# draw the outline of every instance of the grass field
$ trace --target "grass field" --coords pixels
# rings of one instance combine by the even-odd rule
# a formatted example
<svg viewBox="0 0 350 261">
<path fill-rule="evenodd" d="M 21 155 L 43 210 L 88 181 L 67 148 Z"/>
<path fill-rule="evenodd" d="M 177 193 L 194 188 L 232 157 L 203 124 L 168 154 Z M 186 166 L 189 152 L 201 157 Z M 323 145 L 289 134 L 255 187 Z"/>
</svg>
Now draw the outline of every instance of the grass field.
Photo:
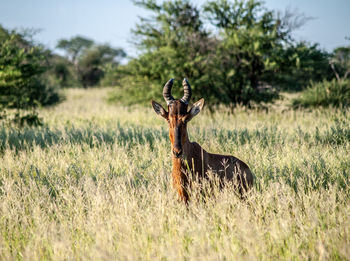
<svg viewBox="0 0 350 261">
<path fill-rule="evenodd" d="M 232 154 L 248 163 L 256 178 L 256 184 L 246 200 L 241 200 L 230 186 L 221 191 L 214 188 L 211 196 L 195 197 L 187 207 L 179 201 L 171 186 L 170 174 L 171 170 L 170 149 L 167 124 L 153 112 L 151 108 L 135 107 L 129 108 L 107 104 L 104 100 L 107 94 L 107 89 L 94 89 L 89 91 L 79 90 L 67 90 L 67 100 L 58 106 L 39 111 L 45 122 L 44 127 L 19 129 L 4 126 L 0 126 L 0 260 L 7 260 L 73 260 L 253 260 L 350 260 L 350 110 L 323 109 L 319 110 L 282 110 L 280 106 L 275 106 L 270 112 L 237 110 L 234 115 L 223 109 L 211 115 L 204 111 L 189 124 L 190 139 L 197 142 L 210 152 Z"/>
</svg>

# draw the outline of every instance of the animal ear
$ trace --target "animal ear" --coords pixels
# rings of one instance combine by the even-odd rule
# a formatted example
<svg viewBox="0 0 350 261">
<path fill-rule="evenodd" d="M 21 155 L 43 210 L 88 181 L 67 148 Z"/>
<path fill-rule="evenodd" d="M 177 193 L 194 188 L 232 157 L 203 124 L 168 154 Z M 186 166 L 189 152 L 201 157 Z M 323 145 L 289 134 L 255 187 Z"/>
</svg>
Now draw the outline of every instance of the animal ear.
<svg viewBox="0 0 350 261">
<path fill-rule="evenodd" d="M 186 121 L 189 121 L 201 111 L 205 103 L 205 102 L 203 98 L 201 99 L 195 103 L 194 103 L 192 107 L 188 113 L 187 118 L 186 116 Z"/>
<path fill-rule="evenodd" d="M 168 119 L 168 112 L 158 103 L 152 100 L 152 106 L 155 112 L 159 115 L 165 118 L 166 119 Z"/>
</svg>

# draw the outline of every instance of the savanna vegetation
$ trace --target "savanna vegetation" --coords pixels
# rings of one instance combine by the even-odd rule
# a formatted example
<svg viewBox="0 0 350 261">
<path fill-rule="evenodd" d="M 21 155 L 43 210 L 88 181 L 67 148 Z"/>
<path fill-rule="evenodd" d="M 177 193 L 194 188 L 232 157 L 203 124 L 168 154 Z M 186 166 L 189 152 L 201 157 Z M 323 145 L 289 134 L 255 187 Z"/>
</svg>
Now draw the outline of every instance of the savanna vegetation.
<svg viewBox="0 0 350 261">
<path fill-rule="evenodd" d="M 338 47 L 332 52 L 323 51 L 317 44 L 297 41 L 293 35 L 294 31 L 304 25 L 310 18 L 299 12 L 288 10 L 284 12 L 267 9 L 262 1 L 255 0 L 243 1 L 209 1 L 198 7 L 188 0 L 172 0 L 160 2 L 153 0 L 138 0 L 135 4 L 149 11 L 149 17 L 141 17 L 139 22 L 132 31 L 134 44 L 141 54 L 137 57 L 128 57 L 128 62 L 121 65 L 121 61 L 126 57 L 126 53 L 120 48 L 113 47 L 107 43 L 101 44 L 83 36 L 75 36 L 68 39 L 60 39 L 55 47 L 65 55 L 60 55 L 33 40 L 33 34 L 28 31 L 21 32 L 0 27 L 0 64 L 1 118 L 10 118 L 21 125 L 42 123 L 35 110 L 39 106 L 53 105 L 64 98 L 58 93 L 61 88 L 74 87 L 115 86 L 109 97 L 110 102 L 126 104 L 147 104 L 150 99 L 161 98 L 160 87 L 170 78 L 188 78 L 193 86 L 193 101 L 203 97 L 211 102 L 208 107 L 211 111 L 216 107 L 222 105 L 233 108 L 239 104 L 249 108 L 278 100 L 280 91 L 296 92 L 306 91 L 295 99 L 294 106 L 300 107 L 319 106 L 346 106 L 350 103 L 348 95 L 342 95 L 344 89 L 348 94 L 350 70 L 350 50 L 348 46 Z M 17 109 L 15 113 L 8 117 L 6 111 Z M 174 95 L 180 95 L 180 90 L 176 89 Z"/>
<path fill-rule="evenodd" d="M 122 49 L 79 35 L 57 41 L 56 50 L 51 50 L 36 41 L 32 30 L 13 30 L 0 26 L 0 260 L 65 260 L 70 259 L 129 260 L 350 260 L 350 109 L 350 47 L 343 46 L 329 52 L 314 44 L 297 41 L 292 33 L 308 21 L 308 17 L 298 12 L 269 10 L 262 1 L 207 1 L 202 7 L 185 0 L 160 1 L 140 0 L 134 3 L 148 10 L 149 16 L 140 18 L 132 33 L 139 57 L 128 57 Z M 151 99 L 163 102 L 162 87 L 171 77 L 176 79 L 173 89 L 173 97 L 183 97 L 179 82 L 184 77 L 188 78 L 193 90 L 192 99 L 206 98 L 206 109 L 188 125 L 190 140 L 199 142 L 208 152 L 234 155 L 248 164 L 255 177 L 254 187 L 243 200 L 230 184 L 220 191 L 214 180 L 194 185 L 188 207 L 179 200 L 171 185 L 171 157 L 167 123 L 155 114 L 150 105 Z"/>
<path fill-rule="evenodd" d="M 328 80 L 334 77 L 329 62 L 330 54 L 315 45 L 295 40 L 293 36 L 293 32 L 304 25 L 308 19 L 305 15 L 288 10 L 284 12 L 279 12 L 267 9 L 261 1 L 229 1 L 225 0 L 217 1 L 208 1 L 201 7 L 197 7 L 189 1 L 169 1 L 159 2 L 152 0 L 134 1 L 152 14 L 148 17 L 142 17 L 133 32 L 136 46 L 142 54 L 138 57 L 130 60 L 128 64 L 119 68 L 121 78 L 120 85 L 110 99 L 115 101 L 122 100 L 129 103 L 142 103 L 147 99 L 161 98 L 160 86 L 170 78 L 185 77 L 189 79 L 193 85 L 193 100 L 195 101 L 202 97 L 211 101 L 210 108 L 220 104 L 233 107 L 239 104 L 249 107 L 257 103 L 270 102 L 277 98 L 280 91 L 285 90 L 299 91 L 303 89 L 312 81 L 318 82 L 324 79 Z"/>
<path fill-rule="evenodd" d="M 204 186 L 204 192 L 194 191 L 188 207 L 178 200 L 170 181 L 171 163 L 167 123 L 155 114 L 151 107 L 129 107 L 110 105 L 105 102 L 107 89 L 70 89 L 65 94 L 67 99 L 57 107 L 39 110 L 46 124 L 40 127 L 12 128 L 0 126 L 0 151 L 1 155 L 0 174 L 0 259 L 47 260 L 85 259 L 116 260 L 235 260 L 240 259 L 277 260 L 348 260 L 350 255 L 350 163 L 348 153 L 350 149 L 350 111 L 346 109 L 285 110 L 285 107 L 274 107 L 268 112 L 238 108 L 234 115 L 228 109 L 222 108 L 211 114 L 206 109 L 189 124 L 190 139 L 199 142 L 207 151 L 232 154 L 248 163 L 256 178 L 254 187 L 246 200 L 242 200 L 230 186 L 219 192 L 218 187 Z"/>
</svg>

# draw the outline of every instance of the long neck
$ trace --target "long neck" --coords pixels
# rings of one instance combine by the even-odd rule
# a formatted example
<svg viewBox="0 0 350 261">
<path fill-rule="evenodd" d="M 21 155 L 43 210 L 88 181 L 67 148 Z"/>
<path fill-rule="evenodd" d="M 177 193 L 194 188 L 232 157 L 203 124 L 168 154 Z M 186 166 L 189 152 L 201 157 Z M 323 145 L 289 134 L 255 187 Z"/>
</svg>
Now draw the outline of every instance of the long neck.
<svg viewBox="0 0 350 261">
<path fill-rule="evenodd" d="M 188 200 L 188 194 L 187 190 L 188 180 L 187 174 L 188 170 L 187 157 L 187 153 L 189 152 L 189 148 L 191 145 L 188 139 L 187 130 L 186 131 L 182 146 L 184 158 L 177 158 L 173 156 L 172 157 L 172 179 L 174 188 L 176 189 L 181 199 L 185 201 L 186 203 Z"/>
<path fill-rule="evenodd" d="M 172 168 L 172 180 L 173 186 L 176 190 L 179 195 L 181 200 L 187 202 L 189 198 L 187 190 L 188 180 L 188 179 L 185 172 L 184 171 L 185 167 L 181 158 L 177 158 L 173 157 L 172 160 L 173 165 Z"/>
</svg>

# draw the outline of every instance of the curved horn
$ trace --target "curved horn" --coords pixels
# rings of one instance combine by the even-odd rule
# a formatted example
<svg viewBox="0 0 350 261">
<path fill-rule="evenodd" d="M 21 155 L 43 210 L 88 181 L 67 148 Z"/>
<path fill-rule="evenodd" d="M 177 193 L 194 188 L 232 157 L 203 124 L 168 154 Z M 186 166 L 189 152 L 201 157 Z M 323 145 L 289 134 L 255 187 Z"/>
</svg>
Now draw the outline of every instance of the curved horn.
<svg viewBox="0 0 350 261">
<path fill-rule="evenodd" d="M 184 95 L 181 99 L 182 102 L 186 104 L 188 104 L 191 98 L 192 93 L 190 85 L 186 78 L 185 77 L 182 83 L 182 84 L 184 88 Z"/>
<path fill-rule="evenodd" d="M 163 92 L 163 96 L 168 106 L 173 100 L 175 100 L 171 94 L 171 89 L 173 84 L 173 80 L 175 79 L 171 79 L 164 85 Z"/>
</svg>

